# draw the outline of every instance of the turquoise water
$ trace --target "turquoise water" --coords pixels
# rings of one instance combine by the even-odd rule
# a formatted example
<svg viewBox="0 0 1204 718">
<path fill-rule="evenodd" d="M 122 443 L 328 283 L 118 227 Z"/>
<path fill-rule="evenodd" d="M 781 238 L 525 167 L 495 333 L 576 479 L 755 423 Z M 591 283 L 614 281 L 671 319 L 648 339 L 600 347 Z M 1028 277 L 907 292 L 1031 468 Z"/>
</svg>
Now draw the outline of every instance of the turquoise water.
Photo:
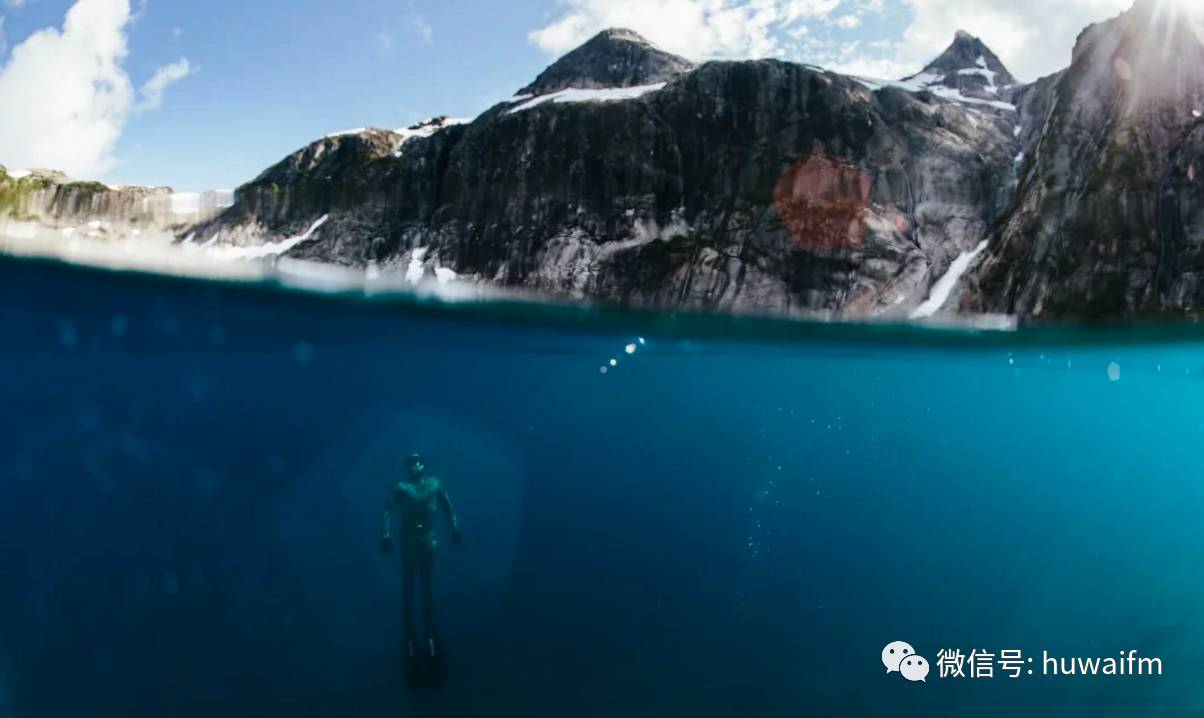
<svg viewBox="0 0 1204 718">
<path fill-rule="evenodd" d="M 416 716 L 917 715 L 1187 716 L 1204 714 L 1203 480 L 1204 332 L 1199 327 L 1045 328 L 999 333 L 870 326 L 838 326 L 500 303 L 448 305 L 399 297 L 320 296 L 263 285 L 209 283 L 5 259 L 0 265 L 0 716 L 412 715 Z M 439 691 L 408 692 L 401 677 L 400 566 L 377 552 L 381 504 L 410 452 L 421 451 L 449 489 L 464 528 L 464 546 L 438 549 L 438 613 L 449 669 Z M 940 650 L 1020 650 L 1033 675 L 940 679 L 936 665 Z M 1161 659 L 1162 676 L 1042 676 L 1042 657 L 1113 657 L 1123 650 Z M 879 652 L 895 640 L 909 641 L 934 667 L 923 684 L 886 673 Z"/>
</svg>

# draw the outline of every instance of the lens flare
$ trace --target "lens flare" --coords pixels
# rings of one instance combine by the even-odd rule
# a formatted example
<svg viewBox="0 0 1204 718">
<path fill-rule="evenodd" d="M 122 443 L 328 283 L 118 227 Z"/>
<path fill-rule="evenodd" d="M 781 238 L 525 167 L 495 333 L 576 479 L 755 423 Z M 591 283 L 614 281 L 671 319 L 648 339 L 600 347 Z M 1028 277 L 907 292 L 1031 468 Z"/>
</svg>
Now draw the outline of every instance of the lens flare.
<svg viewBox="0 0 1204 718">
<path fill-rule="evenodd" d="M 1204 18 L 1204 4 L 1197 0 L 1155 0 L 1155 6 L 1160 10 L 1166 13 L 1174 15 L 1184 19 L 1189 18 L 1197 19 Z"/>
</svg>

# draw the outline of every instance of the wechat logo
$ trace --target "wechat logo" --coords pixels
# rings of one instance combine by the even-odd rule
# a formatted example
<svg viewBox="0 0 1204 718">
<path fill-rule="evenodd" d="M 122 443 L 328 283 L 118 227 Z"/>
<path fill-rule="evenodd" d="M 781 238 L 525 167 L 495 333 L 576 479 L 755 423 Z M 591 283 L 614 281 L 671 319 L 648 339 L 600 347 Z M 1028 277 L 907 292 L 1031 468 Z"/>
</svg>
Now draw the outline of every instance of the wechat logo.
<svg viewBox="0 0 1204 718">
<path fill-rule="evenodd" d="M 898 672 L 909 682 L 925 682 L 930 669 L 928 661 L 916 654 L 915 649 L 908 643 L 901 641 L 896 641 L 886 645 L 882 651 L 881 657 L 888 674 L 892 672 Z"/>
</svg>

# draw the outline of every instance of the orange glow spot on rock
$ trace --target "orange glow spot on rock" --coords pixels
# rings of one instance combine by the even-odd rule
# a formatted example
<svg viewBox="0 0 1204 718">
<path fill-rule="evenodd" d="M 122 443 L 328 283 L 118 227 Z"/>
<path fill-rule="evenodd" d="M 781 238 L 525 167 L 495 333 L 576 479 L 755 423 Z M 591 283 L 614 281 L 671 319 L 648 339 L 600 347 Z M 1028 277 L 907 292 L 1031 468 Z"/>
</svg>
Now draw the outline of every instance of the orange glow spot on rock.
<svg viewBox="0 0 1204 718">
<path fill-rule="evenodd" d="M 865 226 L 864 218 L 869 204 L 871 181 L 868 176 L 850 163 L 822 155 L 808 155 L 780 176 L 774 191 L 774 202 L 783 224 L 801 246 L 808 249 L 826 249 L 859 245 L 864 238 Z"/>
</svg>

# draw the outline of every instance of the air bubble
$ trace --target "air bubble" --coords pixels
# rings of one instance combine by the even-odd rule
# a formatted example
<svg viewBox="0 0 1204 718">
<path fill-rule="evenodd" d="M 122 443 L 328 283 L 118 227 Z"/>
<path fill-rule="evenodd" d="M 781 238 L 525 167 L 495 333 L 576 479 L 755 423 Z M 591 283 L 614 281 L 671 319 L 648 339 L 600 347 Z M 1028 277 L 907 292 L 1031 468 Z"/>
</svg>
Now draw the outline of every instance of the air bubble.
<svg viewBox="0 0 1204 718">
<path fill-rule="evenodd" d="M 303 341 L 297 343 L 293 349 L 293 353 L 295 361 L 300 364 L 308 364 L 313 361 L 315 352 L 315 347 L 308 342 Z"/>
<path fill-rule="evenodd" d="M 68 349 L 74 349 L 78 343 L 78 334 L 75 325 L 70 321 L 62 321 L 59 326 L 58 337 L 61 344 Z"/>
</svg>

